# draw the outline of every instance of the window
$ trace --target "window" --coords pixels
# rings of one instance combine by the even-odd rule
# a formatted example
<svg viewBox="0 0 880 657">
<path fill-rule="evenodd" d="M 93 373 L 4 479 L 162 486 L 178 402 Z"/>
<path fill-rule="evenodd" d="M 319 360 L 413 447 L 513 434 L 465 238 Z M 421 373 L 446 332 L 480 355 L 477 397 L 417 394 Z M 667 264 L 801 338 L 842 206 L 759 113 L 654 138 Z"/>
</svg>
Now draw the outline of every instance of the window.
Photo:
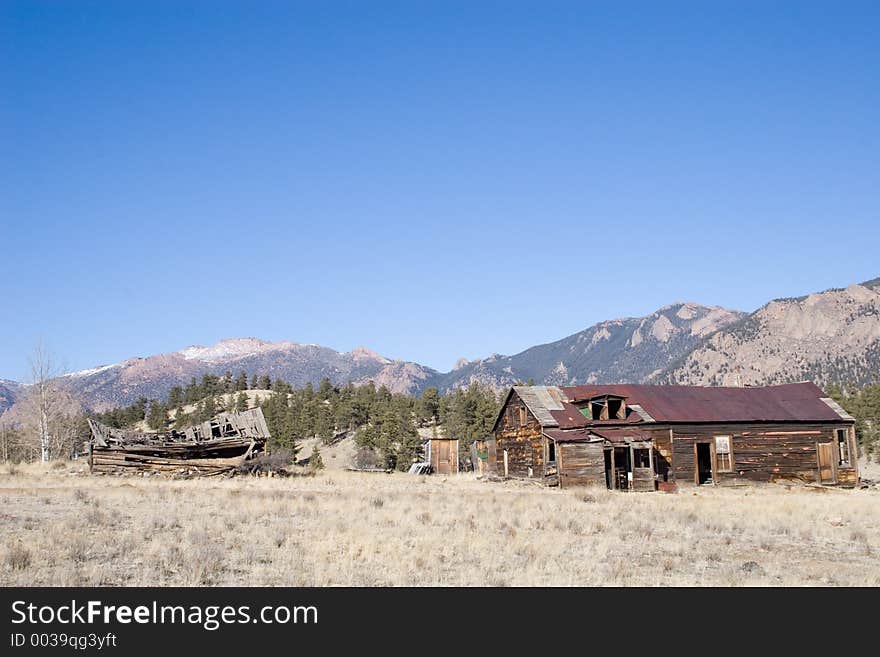
<svg viewBox="0 0 880 657">
<path fill-rule="evenodd" d="M 650 468 L 651 465 L 650 460 L 650 454 L 648 449 L 635 448 L 633 451 L 633 468 Z"/>
<path fill-rule="evenodd" d="M 848 429 L 837 429 L 836 434 L 838 446 L 839 461 L 839 465 L 846 466 L 850 466 L 850 453 L 848 437 Z"/>
<path fill-rule="evenodd" d="M 555 463 L 556 459 L 555 448 L 555 441 L 551 440 L 548 440 L 548 450 L 547 463 Z"/>
<path fill-rule="evenodd" d="M 728 472 L 732 471 L 731 436 L 715 436 L 716 458 L 716 469 L 720 472 Z"/>
<path fill-rule="evenodd" d="M 626 419 L 625 408 L 625 403 L 623 399 L 618 399 L 608 398 L 608 415 L 610 419 Z"/>
<path fill-rule="evenodd" d="M 519 418 L 521 426 L 527 424 L 528 418 L 527 411 L 525 407 L 519 407 Z"/>
<path fill-rule="evenodd" d="M 602 395 L 590 399 L 581 406 L 578 409 L 583 416 L 589 420 L 597 420 L 599 421 L 621 419 L 626 419 L 626 402 L 624 398 L 610 395 Z"/>
</svg>

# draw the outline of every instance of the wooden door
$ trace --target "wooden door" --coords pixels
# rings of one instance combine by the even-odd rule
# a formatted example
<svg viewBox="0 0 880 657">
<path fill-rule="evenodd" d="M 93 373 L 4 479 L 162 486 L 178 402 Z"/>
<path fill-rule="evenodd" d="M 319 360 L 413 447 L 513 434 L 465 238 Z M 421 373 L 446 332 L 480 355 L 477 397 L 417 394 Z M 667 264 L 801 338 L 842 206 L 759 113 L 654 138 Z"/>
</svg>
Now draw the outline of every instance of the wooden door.
<svg viewBox="0 0 880 657">
<path fill-rule="evenodd" d="M 450 441 L 441 440 L 443 441 L 437 441 L 437 449 L 438 453 L 437 458 L 437 472 L 440 474 L 448 474 L 451 472 L 450 459 Z"/>
<path fill-rule="evenodd" d="M 825 443 L 817 443 L 817 448 L 820 483 L 834 483 L 833 453 L 833 447 L 831 442 Z"/>
</svg>

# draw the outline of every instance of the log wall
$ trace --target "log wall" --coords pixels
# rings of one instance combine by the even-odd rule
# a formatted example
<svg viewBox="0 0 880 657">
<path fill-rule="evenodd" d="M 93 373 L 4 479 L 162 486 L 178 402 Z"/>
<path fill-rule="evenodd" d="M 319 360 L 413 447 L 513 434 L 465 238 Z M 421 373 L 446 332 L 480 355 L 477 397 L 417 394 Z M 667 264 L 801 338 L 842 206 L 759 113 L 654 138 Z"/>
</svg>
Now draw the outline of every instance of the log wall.
<svg viewBox="0 0 880 657">
<path fill-rule="evenodd" d="M 504 450 L 508 451 L 508 475 L 514 477 L 529 477 L 529 467 L 532 477 L 544 477 L 544 452 L 542 426 L 518 396 L 514 394 L 510 398 L 501 415 L 495 433 L 495 472 L 500 475 L 504 475 Z M 525 411 L 525 423 L 521 422 L 520 409 Z"/>
</svg>

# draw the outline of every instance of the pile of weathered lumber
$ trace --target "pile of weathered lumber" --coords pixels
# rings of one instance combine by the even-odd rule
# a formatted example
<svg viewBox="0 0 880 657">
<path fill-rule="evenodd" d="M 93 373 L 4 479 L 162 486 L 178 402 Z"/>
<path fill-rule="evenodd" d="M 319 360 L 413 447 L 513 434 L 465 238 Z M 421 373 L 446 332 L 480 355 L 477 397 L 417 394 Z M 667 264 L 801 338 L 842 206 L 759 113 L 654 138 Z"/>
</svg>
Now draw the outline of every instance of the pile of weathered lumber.
<svg viewBox="0 0 880 657">
<path fill-rule="evenodd" d="M 204 423 L 166 434 L 150 434 L 119 429 L 90 420 L 91 437 L 89 445 L 89 463 L 91 473 L 134 473 L 147 472 L 209 476 L 231 472 L 246 462 L 265 452 L 270 435 L 261 409 L 257 408 L 239 413 L 223 413 Z"/>
</svg>

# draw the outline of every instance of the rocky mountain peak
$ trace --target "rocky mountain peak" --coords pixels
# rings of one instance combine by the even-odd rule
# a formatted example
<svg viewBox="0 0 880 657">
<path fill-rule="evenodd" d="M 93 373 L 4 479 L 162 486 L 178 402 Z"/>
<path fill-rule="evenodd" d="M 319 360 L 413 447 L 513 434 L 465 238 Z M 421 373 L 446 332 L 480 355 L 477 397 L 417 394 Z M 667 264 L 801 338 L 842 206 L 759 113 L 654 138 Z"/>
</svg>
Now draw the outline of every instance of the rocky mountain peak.
<svg viewBox="0 0 880 657">
<path fill-rule="evenodd" d="M 392 362 L 391 360 L 386 358 L 380 354 L 364 346 L 357 346 L 350 353 L 355 360 L 362 361 L 371 361 L 384 364 Z"/>
<path fill-rule="evenodd" d="M 242 357 L 258 353 L 274 345 L 268 342 L 250 337 L 252 338 L 235 338 L 223 339 L 210 346 L 193 345 L 178 352 L 186 360 L 196 360 L 211 363 Z"/>
<path fill-rule="evenodd" d="M 664 376 L 671 382 L 707 385 L 774 384 L 808 379 L 822 385 L 832 382 L 864 383 L 877 379 L 880 368 L 880 291 L 868 283 L 791 298 L 775 299 L 750 315 L 711 334 L 681 362 L 673 365 Z"/>
</svg>

